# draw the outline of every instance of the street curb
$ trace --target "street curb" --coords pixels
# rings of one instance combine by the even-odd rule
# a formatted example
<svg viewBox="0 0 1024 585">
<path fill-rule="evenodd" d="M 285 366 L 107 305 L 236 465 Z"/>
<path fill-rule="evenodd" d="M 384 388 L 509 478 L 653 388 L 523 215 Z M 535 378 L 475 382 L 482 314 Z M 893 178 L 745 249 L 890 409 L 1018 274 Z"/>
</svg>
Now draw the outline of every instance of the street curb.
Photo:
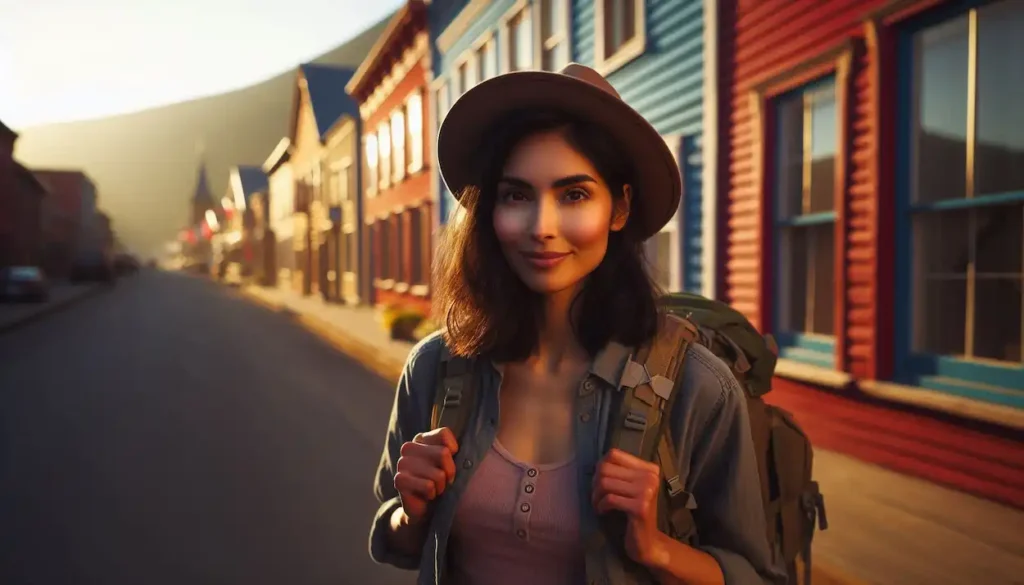
<svg viewBox="0 0 1024 585">
<path fill-rule="evenodd" d="M 15 321 L 0 325 L 0 334 L 4 334 L 25 326 L 43 318 L 52 315 L 68 308 L 86 299 L 96 296 L 100 293 L 106 291 L 110 290 L 114 287 L 98 284 L 96 284 L 80 294 L 60 301 L 47 303 L 43 308 Z"/>
<path fill-rule="evenodd" d="M 386 357 L 373 346 L 338 330 L 338 328 L 320 319 L 296 312 L 281 303 L 275 303 L 250 292 L 243 287 L 239 291 L 245 298 L 269 310 L 280 313 L 293 313 L 295 321 L 336 349 L 362 364 L 367 368 L 386 380 L 396 385 L 404 368 L 404 364 Z M 825 566 L 820 561 L 813 564 L 811 584 L 816 585 L 867 585 L 864 581 L 852 577 L 833 567 Z M 803 584 L 803 565 L 798 561 L 799 582 Z"/>
</svg>

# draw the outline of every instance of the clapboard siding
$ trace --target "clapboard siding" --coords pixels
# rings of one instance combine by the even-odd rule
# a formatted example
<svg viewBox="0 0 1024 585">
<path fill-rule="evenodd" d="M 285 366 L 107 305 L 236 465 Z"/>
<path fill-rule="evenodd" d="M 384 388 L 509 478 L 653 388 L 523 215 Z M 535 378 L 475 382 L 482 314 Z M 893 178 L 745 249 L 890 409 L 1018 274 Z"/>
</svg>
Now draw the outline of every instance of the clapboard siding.
<svg viewBox="0 0 1024 585">
<path fill-rule="evenodd" d="M 867 15 L 884 4 L 886 0 L 834 0 L 824 3 L 812 0 L 768 0 L 741 4 L 733 26 L 733 80 L 729 106 L 729 174 L 726 213 L 724 296 L 762 329 L 772 329 L 771 300 L 771 256 L 763 251 L 770 248 L 771 236 L 761 174 L 772 170 L 761 168 L 764 144 L 757 134 L 765 125 L 754 116 L 766 116 L 753 105 L 750 93 L 760 82 L 783 74 L 845 42 L 853 41 L 852 81 L 848 107 L 847 140 L 844 148 L 847 182 L 836 228 L 841 230 L 842 265 L 837 267 L 837 284 L 842 286 L 837 303 L 844 326 L 837 334 L 837 366 L 858 375 L 873 371 L 876 339 L 876 306 L 878 302 L 876 251 L 877 234 L 874 155 L 876 146 L 872 64 L 869 52 L 863 49 Z"/>
<path fill-rule="evenodd" d="M 683 290 L 701 292 L 703 261 L 702 215 L 703 211 L 703 125 L 704 27 L 703 0 L 646 0 L 646 23 L 647 45 L 644 55 L 609 74 L 608 78 L 625 101 L 638 111 L 663 135 L 680 136 L 680 165 L 684 181 L 684 191 L 678 226 Z M 595 4 L 594 0 L 572 0 L 572 59 L 587 65 L 594 64 Z"/>
</svg>

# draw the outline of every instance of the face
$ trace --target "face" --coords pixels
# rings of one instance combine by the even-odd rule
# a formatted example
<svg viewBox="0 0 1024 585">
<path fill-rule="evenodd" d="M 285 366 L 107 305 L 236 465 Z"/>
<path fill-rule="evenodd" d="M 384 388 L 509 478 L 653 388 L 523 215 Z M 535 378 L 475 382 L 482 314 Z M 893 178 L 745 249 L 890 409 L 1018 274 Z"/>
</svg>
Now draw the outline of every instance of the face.
<svg viewBox="0 0 1024 585">
<path fill-rule="evenodd" d="M 600 264 L 606 253 L 610 232 L 623 229 L 628 216 L 629 200 L 628 186 L 623 196 L 615 198 L 590 161 L 571 147 L 559 131 L 531 135 L 519 143 L 511 153 L 504 167 L 498 187 L 493 219 L 495 231 L 505 256 L 513 270 L 532 291 L 547 295 L 573 289 Z"/>
</svg>

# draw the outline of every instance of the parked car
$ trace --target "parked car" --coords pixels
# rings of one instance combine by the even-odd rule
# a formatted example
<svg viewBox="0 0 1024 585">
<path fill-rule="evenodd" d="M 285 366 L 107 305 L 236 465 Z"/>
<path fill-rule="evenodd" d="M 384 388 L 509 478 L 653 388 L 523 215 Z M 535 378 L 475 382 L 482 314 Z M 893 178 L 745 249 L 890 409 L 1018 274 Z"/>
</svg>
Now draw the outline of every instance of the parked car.
<svg viewBox="0 0 1024 585">
<path fill-rule="evenodd" d="M 114 259 L 114 268 L 117 275 L 122 276 L 134 274 L 138 272 L 141 266 L 139 260 L 131 254 L 123 253 L 116 255 Z"/>
<path fill-rule="evenodd" d="M 14 266 L 10 267 L 0 268 L 0 300 L 13 301 L 46 302 L 49 298 L 49 283 L 42 270 L 34 266 Z"/>
</svg>

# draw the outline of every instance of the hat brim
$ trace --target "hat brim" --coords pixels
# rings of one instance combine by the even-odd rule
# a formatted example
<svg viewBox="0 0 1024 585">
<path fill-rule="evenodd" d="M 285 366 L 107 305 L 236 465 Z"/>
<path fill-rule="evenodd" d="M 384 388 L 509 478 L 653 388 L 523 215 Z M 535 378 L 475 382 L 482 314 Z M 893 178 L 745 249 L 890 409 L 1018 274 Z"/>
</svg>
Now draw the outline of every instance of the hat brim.
<svg viewBox="0 0 1024 585">
<path fill-rule="evenodd" d="M 437 150 L 439 168 L 446 186 L 456 199 L 460 198 L 464 189 L 476 180 L 476 154 L 494 124 L 513 112 L 527 108 L 543 108 L 564 111 L 581 120 L 600 125 L 618 145 L 622 155 L 630 158 L 635 174 L 634 188 L 639 205 L 635 205 L 630 220 L 637 222 L 636 233 L 644 240 L 658 232 L 669 222 L 678 209 L 682 188 L 678 164 L 662 136 L 637 112 L 623 101 L 587 82 L 562 74 L 540 71 L 525 71 L 501 75 L 482 82 L 465 93 L 452 105 L 438 131 Z"/>
</svg>

